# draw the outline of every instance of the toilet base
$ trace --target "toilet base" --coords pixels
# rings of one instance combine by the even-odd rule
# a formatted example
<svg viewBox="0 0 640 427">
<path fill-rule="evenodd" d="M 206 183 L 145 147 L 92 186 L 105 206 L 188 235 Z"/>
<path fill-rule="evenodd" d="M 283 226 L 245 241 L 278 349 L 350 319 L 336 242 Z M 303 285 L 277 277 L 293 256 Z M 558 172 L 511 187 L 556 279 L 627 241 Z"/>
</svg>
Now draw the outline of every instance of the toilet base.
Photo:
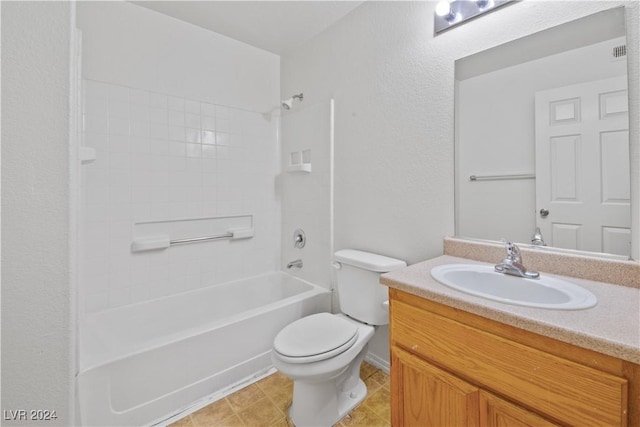
<svg viewBox="0 0 640 427">
<path fill-rule="evenodd" d="M 288 416 L 296 427 L 323 426 L 332 426 L 337 423 L 365 399 L 367 392 L 366 386 L 360 378 L 360 367 L 368 349 L 366 344 L 363 349 L 349 366 L 341 373 L 332 379 L 322 381 L 294 380 L 293 402 L 288 411 Z"/>
</svg>

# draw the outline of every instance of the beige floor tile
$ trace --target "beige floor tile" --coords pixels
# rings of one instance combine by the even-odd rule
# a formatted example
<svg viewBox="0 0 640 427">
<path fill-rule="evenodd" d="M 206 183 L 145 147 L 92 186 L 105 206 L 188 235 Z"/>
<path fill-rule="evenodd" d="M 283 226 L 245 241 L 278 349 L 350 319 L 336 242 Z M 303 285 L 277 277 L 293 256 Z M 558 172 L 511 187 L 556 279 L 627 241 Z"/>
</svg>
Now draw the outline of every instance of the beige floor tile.
<svg viewBox="0 0 640 427">
<path fill-rule="evenodd" d="M 242 421 L 238 415 L 235 414 L 228 418 L 227 418 L 220 423 L 219 426 L 214 426 L 217 427 L 245 427 L 245 425 Z M 200 427 L 205 427 L 203 426 L 197 426 Z"/>
<path fill-rule="evenodd" d="M 258 385 L 265 394 L 278 408 L 281 412 L 286 413 L 286 410 L 291 403 L 293 391 L 293 381 L 282 374 L 278 372 L 265 378 L 257 383 Z"/>
<path fill-rule="evenodd" d="M 367 362 L 363 362 L 361 365 L 360 372 L 360 376 L 363 380 L 367 378 L 374 373 L 377 369 L 372 365 Z"/>
<path fill-rule="evenodd" d="M 197 411 L 189 416 L 195 425 L 200 427 L 205 426 L 223 426 L 222 421 L 229 418 L 235 414 L 229 403 L 225 399 L 221 399 Z"/>
<path fill-rule="evenodd" d="M 294 427 L 293 425 L 288 422 L 286 417 L 281 417 L 283 418 L 280 418 L 270 424 L 269 423 L 269 427 Z"/>
<path fill-rule="evenodd" d="M 249 406 L 244 410 L 238 413 L 242 421 L 248 426 L 267 426 L 285 416 L 268 398 L 263 398 Z"/>
<path fill-rule="evenodd" d="M 278 389 L 293 386 L 293 381 L 280 372 L 275 372 L 275 373 L 264 378 L 256 383 L 266 394 L 270 390 L 275 388 Z"/>
<path fill-rule="evenodd" d="M 371 376 L 371 378 L 372 378 L 378 382 L 383 385 L 387 383 L 388 382 L 390 378 L 389 374 L 388 374 L 381 370 L 377 369 L 376 370 Z"/>
<path fill-rule="evenodd" d="M 228 396 L 227 395 L 227 399 L 233 409 L 237 412 L 242 411 L 259 400 L 267 396 L 256 383 L 254 383 Z"/>
<path fill-rule="evenodd" d="M 286 389 L 275 391 L 266 395 L 273 403 L 282 413 L 286 414 L 288 408 L 291 404 L 292 400 L 292 387 Z"/>
<path fill-rule="evenodd" d="M 285 414 L 292 400 L 293 382 L 281 373 L 277 372 L 212 404 L 181 420 L 171 425 L 171 427 L 234 427 L 238 426 L 255 427 L 271 426 L 282 427 L 292 427 L 287 421 Z M 390 427 L 390 396 L 389 375 L 369 364 L 364 362 L 361 368 L 361 376 L 368 388 L 368 395 L 362 404 L 336 426 L 345 427 Z"/>
<path fill-rule="evenodd" d="M 382 387 L 384 385 L 380 383 L 380 382 L 376 380 L 375 376 L 373 374 L 368 377 L 363 379 L 364 382 L 367 388 L 368 394 L 370 394 L 376 391 Z"/>
<path fill-rule="evenodd" d="M 368 396 L 365 400 L 363 404 L 370 409 L 377 415 L 382 418 L 386 420 L 390 420 L 391 415 L 390 408 L 390 395 L 389 391 L 384 388 L 380 388 L 379 390 Z"/>
</svg>

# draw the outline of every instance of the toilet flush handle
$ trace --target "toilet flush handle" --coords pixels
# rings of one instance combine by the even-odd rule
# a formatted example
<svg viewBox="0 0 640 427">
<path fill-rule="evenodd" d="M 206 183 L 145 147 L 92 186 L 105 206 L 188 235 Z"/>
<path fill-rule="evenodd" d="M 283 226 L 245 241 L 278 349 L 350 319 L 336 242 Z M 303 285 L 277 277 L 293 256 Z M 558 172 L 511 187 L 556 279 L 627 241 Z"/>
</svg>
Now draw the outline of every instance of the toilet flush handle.
<svg viewBox="0 0 640 427">
<path fill-rule="evenodd" d="M 342 264 L 340 262 L 334 261 L 333 263 L 332 261 L 332 266 L 337 270 L 341 269 L 342 268 Z"/>
<path fill-rule="evenodd" d="M 382 305 L 383 308 L 388 309 L 389 307 L 389 301 L 387 300 L 383 302 Z"/>
</svg>

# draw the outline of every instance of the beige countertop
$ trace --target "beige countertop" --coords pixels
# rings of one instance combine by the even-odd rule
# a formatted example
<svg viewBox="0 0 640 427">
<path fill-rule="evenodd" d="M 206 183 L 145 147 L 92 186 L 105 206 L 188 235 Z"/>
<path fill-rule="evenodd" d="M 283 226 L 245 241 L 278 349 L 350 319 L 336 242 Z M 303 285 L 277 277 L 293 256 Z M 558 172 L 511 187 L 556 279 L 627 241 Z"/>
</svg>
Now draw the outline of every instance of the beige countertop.
<svg viewBox="0 0 640 427">
<path fill-rule="evenodd" d="M 551 277 L 559 277 L 579 285 L 591 291 L 598 298 L 598 304 L 593 308 L 582 310 L 555 310 L 526 307 L 495 302 L 458 291 L 441 284 L 431 277 L 430 271 L 435 266 L 454 263 L 477 264 L 487 264 L 469 259 L 445 255 L 413 265 L 382 275 L 381 283 L 399 290 L 532 332 L 629 361 L 640 364 L 640 289 L 588 280 L 542 273 Z"/>
</svg>

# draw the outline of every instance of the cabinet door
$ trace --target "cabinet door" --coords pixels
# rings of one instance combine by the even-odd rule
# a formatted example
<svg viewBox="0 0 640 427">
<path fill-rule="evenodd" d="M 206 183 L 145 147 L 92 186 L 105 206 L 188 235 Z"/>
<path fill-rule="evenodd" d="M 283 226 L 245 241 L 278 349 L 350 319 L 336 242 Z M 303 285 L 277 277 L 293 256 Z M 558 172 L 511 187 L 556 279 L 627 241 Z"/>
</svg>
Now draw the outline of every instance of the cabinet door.
<svg viewBox="0 0 640 427">
<path fill-rule="evenodd" d="M 479 392 L 480 410 L 480 422 L 483 427 L 529 427 L 534 426 L 547 427 L 558 426 L 536 414 L 497 397 L 483 390 Z"/>
<path fill-rule="evenodd" d="M 461 426 L 479 426 L 479 389 L 456 377 L 395 346 L 392 349 L 392 373 L 391 377 L 392 397 L 392 425 L 398 427 Z"/>
</svg>

